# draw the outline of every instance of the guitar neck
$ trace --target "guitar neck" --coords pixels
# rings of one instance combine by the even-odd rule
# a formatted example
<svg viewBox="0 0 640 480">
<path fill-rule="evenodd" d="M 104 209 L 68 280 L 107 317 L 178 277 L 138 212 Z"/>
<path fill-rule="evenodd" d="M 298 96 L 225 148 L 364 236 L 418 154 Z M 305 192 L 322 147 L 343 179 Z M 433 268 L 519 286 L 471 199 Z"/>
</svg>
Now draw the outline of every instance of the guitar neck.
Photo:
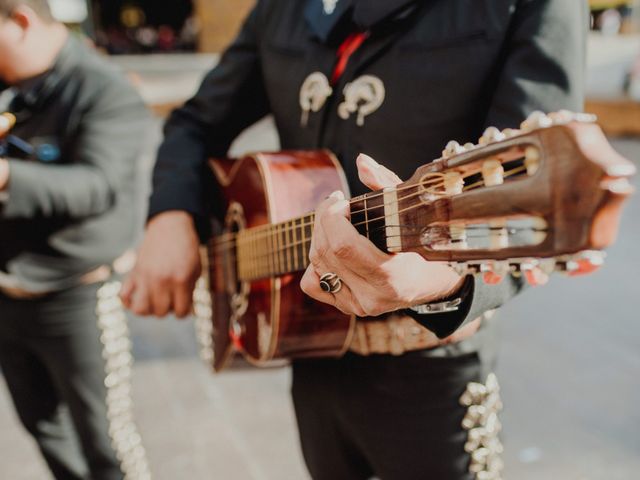
<svg viewBox="0 0 640 480">
<path fill-rule="evenodd" d="M 247 281 L 280 276 L 285 274 L 305 270 L 309 263 L 309 251 L 311 243 L 315 214 L 310 214 L 280 223 L 259 226 L 240 231 L 235 236 L 235 243 L 237 270 L 240 280 Z"/>
<path fill-rule="evenodd" d="M 215 248 L 225 248 L 234 247 L 238 275 L 240 280 L 249 281 L 280 276 L 286 274 L 305 270 L 309 264 L 309 254 L 313 231 L 315 212 L 280 223 L 263 225 L 242 230 L 238 233 L 224 235 L 217 240 Z M 387 243 L 384 208 L 384 194 L 374 193 L 351 199 L 351 222 L 361 235 L 368 237 L 379 249 L 386 250 Z"/>
</svg>

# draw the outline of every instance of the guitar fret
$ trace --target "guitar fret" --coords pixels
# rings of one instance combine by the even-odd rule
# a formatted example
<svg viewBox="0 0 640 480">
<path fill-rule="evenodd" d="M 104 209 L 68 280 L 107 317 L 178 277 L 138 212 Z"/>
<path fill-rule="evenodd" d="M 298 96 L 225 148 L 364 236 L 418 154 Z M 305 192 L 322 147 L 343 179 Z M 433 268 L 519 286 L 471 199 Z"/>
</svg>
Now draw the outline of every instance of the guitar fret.
<svg viewBox="0 0 640 480">
<path fill-rule="evenodd" d="M 368 215 L 367 200 L 367 196 L 365 195 L 363 199 L 363 205 L 365 220 L 365 224 L 366 236 L 368 240 L 369 238 L 369 220 Z"/>
<path fill-rule="evenodd" d="M 283 226 L 284 250 L 285 248 L 285 271 L 290 271 L 291 267 L 290 260 L 290 248 L 288 239 L 289 233 L 288 228 L 289 230 L 289 224 L 287 221 Z"/>
<path fill-rule="evenodd" d="M 287 271 L 287 245 L 284 238 L 284 224 L 281 223 L 278 230 L 278 234 L 280 235 L 280 254 L 282 257 L 282 262 L 280 270 L 281 275 Z"/>
<path fill-rule="evenodd" d="M 298 255 L 297 234 L 297 219 L 294 219 L 293 222 L 292 236 L 293 242 L 294 266 L 294 270 L 296 270 L 296 271 L 300 268 L 298 260 Z"/>
<path fill-rule="evenodd" d="M 252 279 L 256 277 L 257 275 L 257 247 L 255 231 L 251 234 L 252 256 L 252 264 L 251 275 Z"/>
<path fill-rule="evenodd" d="M 257 236 L 259 249 L 258 250 L 259 254 L 258 259 L 258 278 L 263 278 L 265 275 L 265 248 L 263 234 L 262 229 Z"/>
<path fill-rule="evenodd" d="M 305 233 L 307 239 L 303 245 L 304 256 L 305 260 L 305 265 L 304 263 L 305 269 L 309 264 L 309 254 L 313 229 L 314 217 L 313 213 L 307 217 L 307 220 L 303 226 Z"/>
<path fill-rule="evenodd" d="M 306 246 L 307 244 L 306 227 L 305 225 L 310 221 L 309 216 L 305 216 L 302 220 L 300 228 L 301 228 L 301 233 L 302 241 L 300 245 L 300 253 L 302 265 L 302 269 L 306 269 L 308 265 L 308 251 Z"/>
<path fill-rule="evenodd" d="M 244 245 L 245 255 L 245 278 L 249 279 L 250 273 L 250 263 L 251 257 L 250 246 L 249 239 L 250 241 L 250 236 L 249 232 L 247 232 L 244 237 L 244 242 L 243 240 Z"/>
<path fill-rule="evenodd" d="M 273 245 L 273 261 L 274 265 L 273 270 L 273 276 L 278 275 L 279 270 L 278 263 L 278 244 L 276 232 L 277 232 L 277 226 L 273 225 L 271 228 L 271 234 Z"/>
<path fill-rule="evenodd" d="M 254 261 L 254 279 L 259 278 L 259 273 L 260 275 L 259 269 L 260 253 L 258 232 L 254 232 L 254 256 L 255 254 Z"/>
<path fill-rule="evenodd" d="M 253 258 L 252 245 L 252 238 L 251 231 L 250 231 L 246 234 L 247 256 L 247 278 L 250 278 L 252 274 L 252 262 Z"/>
<path fill-rule="evenodd" d="M 295 239 L 296 223 L 295 218 L 291 220 L 291 227 L 289 230 L 289 239 L 290 245 L 289 250 L 291 253 L 291 271 L 294 272 L 297 270 L 296 263 L 296 243 Z"/>
</svg>

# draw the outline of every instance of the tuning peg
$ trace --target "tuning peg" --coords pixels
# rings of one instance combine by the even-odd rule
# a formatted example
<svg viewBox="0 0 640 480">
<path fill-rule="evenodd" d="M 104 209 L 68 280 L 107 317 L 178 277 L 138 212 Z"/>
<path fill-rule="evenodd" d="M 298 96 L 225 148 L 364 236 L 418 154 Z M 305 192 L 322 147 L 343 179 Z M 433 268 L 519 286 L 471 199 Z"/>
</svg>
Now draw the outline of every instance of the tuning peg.
<svg viewBox="0 0 640 480">
<path fill-rule="evenodd" d="M 502 131 L 502 133 L 504 136 L 504 138 L 511 138 L 516 136 L 522 134 L 522 130 L 518 129 L 507 128 Z"/>
<path fill-rule="evenodd" d="M 448 264 L 448 265 L 455 270 L 458 274 L 462 276 L 467 275 L 474 275 L 480 272 L 480 263 L 458 262 L 452 262 Z"/>
<path fill-rule="evenodd" d="M 501 162 L 495 158 L 493 159 L 489 159 L 483 162 L 482 169 L 482 174 L 483 180 L 486 186 L 493 186 L 500 185 L 504 183 L 504 169 Z"/>
<path fill-rule="evenodd" d="M 483 273 L 483 277 L 482 277 L 485 284 L 490 285 L 497 285 L 501 283 L 503 281 L 504 277 L 495 273 L 495 272 L 491 271 L 487 271 Z"/>
<path fill-rule="evenodd" d="M 520 268 L 526 279 L 529 285 L 534 286 L 540 286 L 546 284 L 549 280 L 549 276 L 543 269 L 536 265 L 532 263 L 522 263 Z"/>
<path fill-rule="evenodd" d="M 532 146 L 528 146 L 525 150 L 525 158 L 524 162 L 527 172 L 528 176 L 532 176 L 538 171 L 540 164 L 540 152 L 537 147 Z"/>
<path fill-rule="evenodd" d="M 560 125 L 569 123 L 574 121 L 584 123 L 592 123 L 597 122 L 597 116 L 593 114 L 586 113 L 574 112 L 567 110 L 559 110 L 561 111 L 550 113 L 549 116 L 556 125 Z"/>
<path fill-rule="evenodd" d="M 551 118 L 544 113 L 540 111 L 535 111 L 529 115 L 529 116 L 521 125 L 521 129 L 525 132 L 530 132 L 538 129 L 545 128 L 552 126 L 553 122 Z"/>
<path fill-rule="evenodd" d="M 445 191 L 448 195 L 454 195 L 461 194 L 463 190 L 464 184 L 464 179 L 461 173 L 456 171 L 450 171 L 444 173 L 443 181 L 444 185 Z"/>
<path fill-rule="evenodd" d="M 585 275 L 593 272 L 599 268 L 604 264 L 604 259 L 605 255 L 603 252 L 595 251 L 585 251 L 570 257 L 564 264 L 560 263 L 560 269 L 565 271 L 570 276 L 576 276 Z"/>
<path fill-rule="evenodd" d="M 597 115 L 588 113 L 574 113 L 575 118 L 574 119 L 575 121 L 583 123 L 595 123 L 599 120 L 598 119 Z"/>
<path fill-rule="evenodd" d="M 509 273 L 510 267 L 508 263 L 501 261 L 496 261 L 498 262 L 484 263 L 480 265 L 480 271 L 483 275 L 482 277 L 484 282 L 489 285 L 496 285 L 502 282 L 505 276 Z"/>
<path fill-rule="evenodd" d="M 482 146 L 490 144 L 496 142 L 504 140 L 506 137 L 500 130 L 495 127 L 488 127 L 484 132 L 482 136 L 479 140 L 479 144 Z"/>
<path fill-rule="evenodd" d="M 450 141 L 446 146 L 442 153 L 442 158 L 449 158 L 464 152 L 466 151 L 464 147 L 460 145 L 457 141 Z"/>
<path fill-rule="evenodd" d="M 576 120 L 576 113 L 568 110 L 560 110 L 560 111 L 549 113 L 549 117 L 552 121 L 554 125 L 560 125 L 567 124 L 571 122 Z"/>
<path fill-rule="evenodd" d="M 478 146 L 470 142 L 468 142 L 464 144 L 463 147 L 466 150 L 464 151 L 469 151 L 474 149 Z"/>
</svg>

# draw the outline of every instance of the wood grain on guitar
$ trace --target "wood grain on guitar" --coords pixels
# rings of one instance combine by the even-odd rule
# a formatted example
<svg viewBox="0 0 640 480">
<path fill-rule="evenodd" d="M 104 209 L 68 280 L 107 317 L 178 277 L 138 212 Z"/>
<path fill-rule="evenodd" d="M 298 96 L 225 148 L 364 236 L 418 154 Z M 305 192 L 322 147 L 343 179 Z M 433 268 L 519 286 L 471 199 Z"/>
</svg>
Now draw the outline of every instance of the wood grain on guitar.
<svg viewBox="0 0 640 480">
<path fill-rule="evenodd" d="M 488 128 L 477 145 L 449 142 L 441 158 L 419 168 L 409 180 L 392 189 L 371 193 L 351 199 L 351 224 L 379 248 L 390 253 L 417 252 L 428 260 L 448 262 L 462 274 L 476 274 L 492 285 L 499 282 L 507 275 L 524 275 L 531 284 L 544 284 L 550 273 L 559 270 L 573 275 L 592 272 L 603 262 L 602 250 L 615 241 L 623 200 L 634 191 L 628 179 L 636 172 L 633 164 L 614 152 L 592 117 L 563 111 L 548 115 L 536 112 L 517 130 Z M 259 366 L 278 359 L 317 356 L 339 356 L 348 349 L 356 320 L 305 296 L 298 286 L 302 273 L 306 269 L 314 219 L 313 209 L 329 194 L 337 189 L 349 194 L 345 177 L 335 157 L 329 151 L 301 152 L 256 153 L 237 160 L 211 160 L 210 164 L 229 208 L 221 234 L 214 237 L 210 244 L 214 361 L 215 370 L 222 370 L 234 349 Z"/>
</svg>

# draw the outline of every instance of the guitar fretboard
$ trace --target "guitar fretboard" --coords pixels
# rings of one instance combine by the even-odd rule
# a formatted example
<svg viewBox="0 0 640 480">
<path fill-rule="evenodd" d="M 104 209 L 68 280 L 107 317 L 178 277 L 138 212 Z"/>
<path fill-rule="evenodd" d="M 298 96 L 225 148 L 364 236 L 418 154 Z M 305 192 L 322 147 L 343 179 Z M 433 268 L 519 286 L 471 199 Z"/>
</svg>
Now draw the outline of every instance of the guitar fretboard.
<svg viewBox="0 0 640 480">
<path fill-rule="evenodd" d="M 306 269 L 309 263 L 308 259 L 315 215 L 312 213 L 289 221 L 252 228 L 239 232 L 236 237 L 237 269 L 240 280 L 252 280 L 277 276 Z"/>
<path fill-rule="evenodd" d="M 303 216 L 279 223 L 259 226 L 242 230 L 236 233 L 223 235 L 214 241 L 215 248 L 226 251 L 226 255 L 233 255 L 239 280 L 248 281 L 280 276 L 286 274 L 305 270 L 309 264 L 309 254 L 315 217 L 314 212 Z M 361 235 L 368 237 L 379 249 L 386 249 L 386 240 L 384 206 L 383 196 L 379 194 L 368 195 L 351 199 L 351 222 Z"/>
</svg>

